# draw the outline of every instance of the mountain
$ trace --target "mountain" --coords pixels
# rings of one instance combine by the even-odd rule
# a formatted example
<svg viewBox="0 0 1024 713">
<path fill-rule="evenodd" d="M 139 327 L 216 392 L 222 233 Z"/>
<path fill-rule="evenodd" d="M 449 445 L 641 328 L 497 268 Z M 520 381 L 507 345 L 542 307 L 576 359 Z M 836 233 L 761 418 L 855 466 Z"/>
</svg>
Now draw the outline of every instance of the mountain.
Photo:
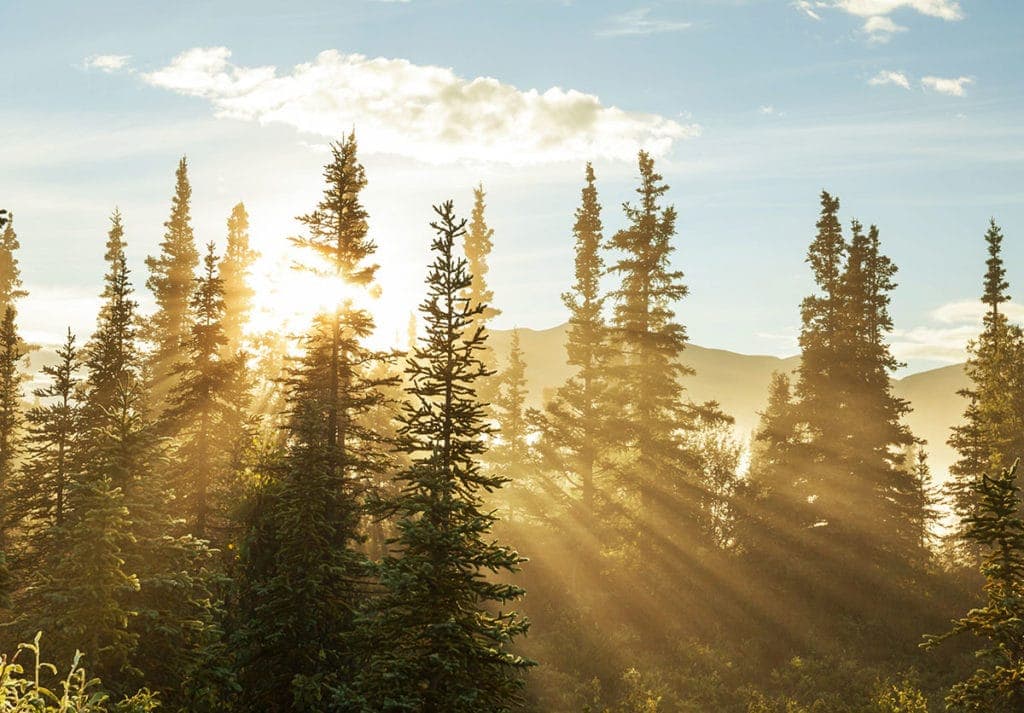
<svg viewBox="0 0 1024 713">
<path fill-rule="evenodd" d="M 735 418 L 737 436 L 746 441 L 756 426 L 759 412 L 764 407 L 770 377 L 775 371 L 793 372 L 799 364 L 799 357 L 780 358 L 772 356 L 748 355 L 689 344 L 681 361 L 697 372 L 685 381 L 689 397 L 696 402 L 717 400 L 724 411 Z M 969 385 L 961 363 L 917 373 L 893 380 L 894 393 L 910 402 L 913 409 L 906 420 L 915 435 L 926 440 L 932 472 L 937 479 L 943 480 L 956 455 L 946 444 L 950 427 L 960 422 L 964 405 L 957 391 Z M 565 362 L 564 345 L 567 325 L 563 324 L 546 330 L 519 329 L 521 347 L 524 353 L 531 405 L 539 407 L 573 371 Z M 490 339 L 500 365 L 507 358 L 512 330 L 493 330 Z"/>
</svg>

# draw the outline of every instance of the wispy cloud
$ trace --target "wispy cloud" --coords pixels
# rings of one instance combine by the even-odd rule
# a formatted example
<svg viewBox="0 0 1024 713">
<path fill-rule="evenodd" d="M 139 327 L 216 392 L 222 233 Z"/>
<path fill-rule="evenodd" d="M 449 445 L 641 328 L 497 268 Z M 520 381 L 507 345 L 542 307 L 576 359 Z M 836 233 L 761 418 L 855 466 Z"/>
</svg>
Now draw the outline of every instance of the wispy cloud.
<svg viewBox="0 0 1024 713">
<path fill-rule="evenodd" d="M 974 80 L 972 78 L 963 76 L 956 78 L 945 78 L 933 76 L 926 76 L 921 79 L 921 83 L 924 88 L 933 91 L 951 96 L 962 97 L 966 95 L 966 85 L 972 84 Z"/>
<path fill-rule="evenodd" d="M 897 23 L 891 16 L 898 11 L 915 12 L 922 15 L 947 21 L 961 21 L 965 16 L 959 2 L 955 0 L 796 0 L 790 4 L 803 14 L 816 20 L 821 20 L 825 10 L 836 10 L 864 19 L 861 31 L 871 43 L 885 43 L 897 34 L 909 30 L 906 26 Z"/>
<path fill-rule="evenodd" d="M 870 42 L 879 43 L 883 43 L 889 41 L 894 34 L 907 31 L 906 27 L 897 24 L 890 18 L 886 16 L 871 16 L 865 22 L 863 26 L 862 31 L 867 35 Z"/>
<path fill-rule="evenodd" d="M 97 69 L 104 72 L 109 73 L 121 70 L 128 68 L 129 60 L 131 59 L 130 55 L 103 54 L 101 55 L 93 55 L 86 58 L 83 63 L 84 67 L 88 69 Z"/>
<path fill-rule="evenodd" d="M 816 8 L 820 7 L 825 4 L 820 2 L 813 3 L 809 0 L 795 0 L 792 4 L 796 9 L 812 19 L 819 21 L 822 19 Z"/>
<path fill-rule="evenodd" d="M 597 96 L 570 89 L 522 90 L 489 77 L 462 78 L 448 68 L 414 64 L 403 59 L 372 58 L 330 50 L 321 53 L 313 60 L 281 73 L 274 66 L 246 67 L 232 64 L 227 47 L 189 49 L 176 57 L 166 67 L 141 76 L 151 85 L 210 101 L 218 117 L 289 125 L 303 132 L 334 138 L 356 126 L 364 150 L 410 157 L 432 163 L 450 163 L 463 160 L 526 164 L 578 160 L 585 157 L 631 160 L 640 148 L 664 156 L 676 142 L 700 134 L 700 127 L 653 114 L 631 112 L 603 104 Z"/>
<path fill-rule="evenodd" d="M 683 31 L 692 27 L 692 23 L 687 21 L 660 19 L 650 17 L 651 8 L 638 8 L 609 18 L 605 27 L 596 32 L 597 36 L 604 37 L 639 36 Z"/>
<path fill-rule="evenodd" d="M 894 85 L 910 90 L 910 83 L 908 77 L 903 72 L 883 70 L 868 80 L 868 84 L 873 86 Z"/>
<path fill-rule="evenodd" d="M 886 16 L 898 10 L 907 9 L 915 11 L 923 15 L 950 21 L 955 21 L 963 19 L 964 15 L 959 3 L 955 0 L 835 0 L 833 6 L 846 12 L 858 16 L 867 18 L 881 16 Z"/>
<path fill-rule="evenodd" d="M 988 308 L 982 302 L 966 300 L 947 303 L 929 312 L 929 323 L 909 329 L 897 329 L 893 331 L 892 349 L 895 355 L 901 359 L 919 358 L 952 363 L 961 362 L 967 357 L 967 344 L 981 332 L 983 318 Z M 1010 302 L 1000 307 L 1010 320 L 1024 323 L 1024 304 Z"/>
</svg>

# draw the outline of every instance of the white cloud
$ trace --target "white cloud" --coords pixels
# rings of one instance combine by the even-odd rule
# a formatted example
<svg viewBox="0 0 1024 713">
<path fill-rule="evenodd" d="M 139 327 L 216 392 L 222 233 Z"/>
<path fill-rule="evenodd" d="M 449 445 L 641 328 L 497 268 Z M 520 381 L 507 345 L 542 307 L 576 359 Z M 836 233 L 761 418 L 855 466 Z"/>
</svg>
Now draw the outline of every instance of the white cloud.
<svg viewBox="0 0 1024 713">
<path fill-rule="evenodd" d="M 821 11 L 825 9 L 834 9 L 864 19 L 864 23 L 861 29 L 871 43 L 881 43 L 889 41 L 895 34 L 907 31 L 907 27 L 897 23 L 889 16 L 898 11 L 913 11 L 925 16 L 941 19 L 947 21 L 959 21 L 965 17 L 959 2 L 954 0 L 796 0 L 791 4 L 804 14 L 817 20 L 821 19 Z"/>
<path fill-rule="evenodd" d="M 926 76 L 921 79 L 922 86 L 933 91 L 951 96 L 962 97 L 966 94 L 965 86 L 974 82 L 972 78 L 962 76 L 957 78 L 944 78 L 932 76 Z"/>
<path fill-rule="evenodd" d="M 823 3 L 813 3 L 808 0 L 795 0 L 791 5 L 807 16 L 817 21 L 822 19 L 820 15 L 815 8 L 820 7 Z"/>
<path fill-rule="evenodd" d="M 901 32 L 905 32 L 907 28 L 897 24 L 890 18 L 886 16 L 871 16 L 866 20 L 862 29 L 864 33 L 868 35 L 869 41 L 878 43 L 883 42 L 887 42 L 895 34 Z"/>
<path fill-rule="evenodd" d="M 126 55 L 105 54 L 103 55 L 93 55 L 84 59 L 84 66 L 88 69 L 97 69 L 109 73 L 127 68 L 129 60 L 131 59 L 130 55 Z"/>
<path fill-rule="evenodd" d="M 883 70 L 867 81 L 871 86 L 879 86 L 892 84 L 906 89 L 910 89 L 910 84 L 906 75 L 902 72 L 886 70 Z"/>
<path fill-rule="evenodd" d="M 758 109 L 759 113 L 766 116 L 783 116 L 782 112 L 777 111 L 773 105 L 761 105 Z"/>
<path fill-rule="evenodd" d="M 639 8 L 610 18 L 608 26 L 595 33 L 600 37 L 614 37 L 647 35 L 682 31 L 693 27 L 691 22 L 674 20 L 654 19 L 650 17 L 650 8 Z"/>
<path fill-rule="evenodd" d="M 979 335 L 987 308 L 982 302 L 968 300 L 948 303 L 940 306 L 929 313 L 929 324 L 903 330 L 897 329 L 893 331 L 892 349 L 897 358 L 904 359 L 917 358 L 956 363 L 966 359 L 968 343 Z M 1001 310 L 1014 322 L 1024 322 L 1024 305 L 1010 302 L 1001 306 Z"/>
<path fill-rule="evenodd" d="M 598 97 L 571 89 L 521 90 L 490 77 L 462 78 L 448 68 L 416 64 L 400 59 L 375 58 L 329 50 L 281 75 L 273 66 L 247 67 L 232 65 L 228 48 L 192 48 L 175 57 L 167 67 L 141 76 L 149 84 L 210 101 L 218 117 L 286 124 L 306 133 L 335 138 L 356 126 L 363 149 L 370 152 L 399 155 L 434 163 L 449 163 L 462 160 L 527 164 L 588 159 L 632 159 L 640 148 L 664 156 L 677 141 L 698 135 L 701 127 L 672 120 L 659 115 L 630 112 L 602 104 Z"/>
<path fill-rule="evenodd" d="M 955 0 L 836 0 L 834 7 L 854 15 L 867 18 L 885 16 L 902 9 L 910 9 L 927 16 L 938 18 L 948 21 L 955 21 L 963 19 L 964 15 L 959 3 Z"/>
</svg>

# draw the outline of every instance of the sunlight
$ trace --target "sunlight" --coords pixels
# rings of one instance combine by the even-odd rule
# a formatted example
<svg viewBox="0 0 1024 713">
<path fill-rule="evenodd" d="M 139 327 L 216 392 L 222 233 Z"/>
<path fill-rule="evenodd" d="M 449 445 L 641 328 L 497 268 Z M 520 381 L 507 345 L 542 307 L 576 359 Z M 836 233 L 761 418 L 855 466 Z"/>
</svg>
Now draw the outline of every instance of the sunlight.
<svg viewBox="0 0 1024 713">
<path fill-rule="evenodd" d="M 292 260 L 281 255 L 261 257 L 252 268 L 252 284 L 256 292 L 247 332 L 252 335 L 273 331 L 290 335 L 302 334 L 308 329 L 315 316 L 346 305 L 365 310 L 372 314 L 376 323 L 376 330 L 368 342 L 375 348 L 404 348 L 404 337 L 409 311 L 396 290 L 384 290 L 377 282 L 367 287 L 353 285 L 339 277 L 328 274 L 326 270 L 317 272 L 297 268 Z"/>
</svg>

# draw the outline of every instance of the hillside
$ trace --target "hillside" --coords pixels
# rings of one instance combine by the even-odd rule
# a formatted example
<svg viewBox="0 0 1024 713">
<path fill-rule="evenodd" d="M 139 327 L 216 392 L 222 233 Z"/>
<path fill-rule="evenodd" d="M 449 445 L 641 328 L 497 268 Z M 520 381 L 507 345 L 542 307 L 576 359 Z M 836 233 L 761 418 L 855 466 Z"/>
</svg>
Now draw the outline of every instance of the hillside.
<svg viewBox="0 0 1024 713">
<path fill-rule="evenodd" d="M 771 374 L 776 371 L 793 371 L 799 362 L 798 357 L 783 358 L 759 355 L 747 355 L 690 344 L 682 361 L 695 370 L 697 374 L 687 379 L 687 390 L 694 401 L 718 400 L 724 411 L 736 418 L 736 432 L 742 438 L 747 438 L 757 423 L 758 413 L 763 407 Z M 927 440 L 931 468 L 937 478 L 943 478 L 954 458 L 954 453 L 945 443 L 950 426 L 958 422 L 963 410 L 962 398 L 956 392 L 968 384 L 961 365 L 953 365 L 909 375 L 893 381 L 894 394 L 911 402 L 913 410 L 906 421 L 916 435 Z M 520 339 L 526 362 L 531 402 L 535 406 L 541 405 L 547 395 L 570 375 L 571 370 L 565 362 L 564 345 L 566 324 L 544 330 L 520 329 Z M 507 355 L 511 331 L 495 330 L 490 338 L 500 361 Z"/>
</svg>

